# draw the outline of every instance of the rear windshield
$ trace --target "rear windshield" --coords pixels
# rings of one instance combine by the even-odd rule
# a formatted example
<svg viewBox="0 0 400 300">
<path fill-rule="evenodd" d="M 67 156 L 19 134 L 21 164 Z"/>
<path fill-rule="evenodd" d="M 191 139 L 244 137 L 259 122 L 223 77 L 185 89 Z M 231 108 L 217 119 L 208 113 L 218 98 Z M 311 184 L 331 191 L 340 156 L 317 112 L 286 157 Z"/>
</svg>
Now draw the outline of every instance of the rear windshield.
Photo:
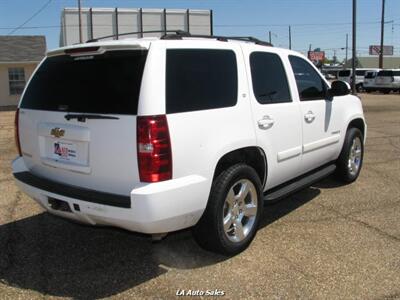
<svg viewBox="0 0 400 300">
<path fill-rule="evenodd" d="M 338 74 L 339 77 L 345 77 L 350 76 L 350 70 L 342 70 L 344 71 L 339 71 Z"/>
<path fill-rule="evenodd" d="M 377 73 L 375 72 L 367 72 L 365 76 L 365 78 L 369 79 L 374 78 L 375 78 Z"/>
<path fill-rule="evenodd" d="M 100 55 L 72 57 L 68 55 L 49 57 L 44 61 L 32 79 L 25 93 L 21 103 L 21 108 L 52 111 L 63 111 L 85 113 L 120 114 L 136 115 L 140 88 L 147 52 L 139 50 L 133 51 L 122 50 L 120 51 L 108 51 Z"/>
</svg>

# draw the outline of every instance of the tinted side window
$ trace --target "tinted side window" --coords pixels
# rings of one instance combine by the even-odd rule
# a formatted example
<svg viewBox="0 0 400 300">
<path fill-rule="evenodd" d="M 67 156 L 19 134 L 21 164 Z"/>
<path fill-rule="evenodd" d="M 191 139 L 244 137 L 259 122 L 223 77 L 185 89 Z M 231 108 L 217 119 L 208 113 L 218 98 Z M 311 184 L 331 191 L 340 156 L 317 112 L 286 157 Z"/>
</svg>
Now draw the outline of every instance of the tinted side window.
<svg viewBox="0 0 400 300">
<path fill-rule="evenodd" d="M 167 50 L 166 71 L 166 109 L 167 113 L 173 113 L 211 109 L 234 106 L 237 102 L 238 84 L 236 57 L 234 52 L 230 50 L 188 49 L 175 49 L 171 50 Z"/>
<path fill-rule="evenodd" d="M 325 98 L 326 90 L 326 86 L 322 79 L 312 66 L 308 62 L 301 58 L 294 56 L 288 56 L 295 76 L 300 98 L 302 101 L 323 99 Z"/>
<path fill-rule="evenodd" d="M 393 71 L 389 70 L 384 70 L 386 71 L 380 71 L 377 76 L 381 77 L 382 76 L 393 76 Z"/>
<path fill-rule="evenodd" d="M 258 52 L 253 52 L 250 56 L 250 62 L 254 95 L 259 103 L 263 104 L 274 103 L 291 102 L 291 98 L 287 79 L 284 67 L 280 58 L 278 55 L 272 53 Z"/>
<path fill-rule="evenodd" d="M 364 70 L 356 70 L 356 76 L 364 76 L 366 71 Z"/>
<path fill-rule="evenodd" d="M 350 76 L 351 72 L 350 70 L 341 70 L 343 71 L 339 71 L 338 74 L 339 77 L 346 77 Z"/>
</svg>

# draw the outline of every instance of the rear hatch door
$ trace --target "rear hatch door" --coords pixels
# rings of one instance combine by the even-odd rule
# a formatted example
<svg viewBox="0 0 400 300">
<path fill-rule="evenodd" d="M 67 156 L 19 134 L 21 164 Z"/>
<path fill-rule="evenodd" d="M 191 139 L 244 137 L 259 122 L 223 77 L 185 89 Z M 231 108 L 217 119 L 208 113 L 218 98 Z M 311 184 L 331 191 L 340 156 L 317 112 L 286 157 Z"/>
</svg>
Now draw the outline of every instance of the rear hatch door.
<svg viewBox="0 0 400 300">
<path fill-rule="evenodd" d="M 376 84 L 379 86 L 385 86 L 387 87 L 392 85 L 393 81 L 393 71 L 389 70 L 384 70 L 379 72 L 376 78 Z"/>
<path fill-rule="evenodd" d="M 101 47 L 85 48 L 75 49 L 68 53 L 63 52 L 46 58 L 35 73 L 24 93 L 20 106 L 19 128 L 21 147 L 25 163 L 33 174 L 59 182 L 101 191 L 120 194 L 128 194 L 134 185 L 139 182 L 136 147 L 136 118 L 141 82 L 148 50 L 142 48 L 138 49 L 111 50 Z"/>
</svg>

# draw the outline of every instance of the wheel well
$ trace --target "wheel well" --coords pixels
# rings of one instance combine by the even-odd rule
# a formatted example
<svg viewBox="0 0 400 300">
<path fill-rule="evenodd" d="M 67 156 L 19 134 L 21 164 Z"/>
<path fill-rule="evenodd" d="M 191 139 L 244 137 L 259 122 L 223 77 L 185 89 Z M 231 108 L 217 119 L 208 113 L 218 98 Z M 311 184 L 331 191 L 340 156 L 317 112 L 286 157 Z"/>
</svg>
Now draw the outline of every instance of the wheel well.
<svg viewBox="0 0 400 300">
<path fill-rule="evenodd" d="M 362 133 L 364 137 L 365 135 L 365 126 L 364 121 L 360 118 L 358 118 L 351 121 L 348 126 L 348 130 L 350 128 L 358 128 Z"/>
<path fill-rule="evenodd" d="M 266 179 L 267 173 L 267 162 L 265 154 L 261 148 L 257 147 L 247 147 L 245 148 L 238 149 L 228 153 L 221 157 L 217 164 L 214 174 L 213 180 L 224 170 L 235 164 L 240 163 L 244 163 L 254 168 L 259 176 L 262 185 L 264 185 Z"/>
</svg>

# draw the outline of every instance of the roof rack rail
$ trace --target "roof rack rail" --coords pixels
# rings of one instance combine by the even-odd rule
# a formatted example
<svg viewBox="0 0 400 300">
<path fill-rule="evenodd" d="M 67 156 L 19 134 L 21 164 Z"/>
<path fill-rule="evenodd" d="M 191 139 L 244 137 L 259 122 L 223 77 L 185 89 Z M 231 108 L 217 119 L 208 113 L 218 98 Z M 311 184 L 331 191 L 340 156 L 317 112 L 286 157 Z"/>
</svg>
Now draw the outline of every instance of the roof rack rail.
<svg viewBox="0 0 400 300">
<path fill-rule="evenodd" d="M 273 44 L 266 41 L 260 40 L 254 37 L 250 36 L 246 36 L 240 37 L 242 36 L 238 36 L 236 37 L 228 37 L 228 39 L 239 40 L 247 41 L 251 42 L 255 42 L 253 43 L 261 45 L 269 46 L 273 47 Z"/>
<path fill-rule="evenodd" d="M 163 39 L 181 39 L 184 37 L 204 38 L 215 39 L 222 41 L 234 40 L 252 42 L 259 45 L 271 46 L 272 48 L 273 44 L 269 43 L 270 42 L 263 41 L 251 36 L 226 36 L 210 35 L 206 35 L 192 34 L 188 32 L 182 31 L 178 31 L 174 34 L 165 34 L 160 38 Z"/>
<path fill-rule="evenodd" d="M 168 40 L 181 39 L 185 37 L 203 38 L 214 39 L 221 41 L 235 40 L 242 41 L 252 42 L 259 45 L 269 46 L 273 46 L 270 42 L 263 41 L 251 36 L 227 36 L 209 35 L 191 34 L 190 32 L 179 30 L 152 30 L 154 31 L 149 31 L 129 32 L 110 35 L 87 40 L 87 43 L 93 42 L 97 42 L 98 40 L 117 37 L 117 40 L 121 36 L 129 35 L 134 34 L 139 34 L 143 37 L 143 34 L 152 33 L 163 33 L 160 39 Z"/>
<path fill-rule="evenodd" d="M 168 35 L 168 33 L 175 33 L 176 35 L 185 36 L 190 36 L 190 33 L 180 30 L 154 30 L 150 31 L 145 31 L 131 32 L 121 33 L 110 35 L 99 37 L 87 40 L 86 43 L 95 42 L 99 41 L 100 40 L 108 38 L 112 38 L 116 37 L 117 39 L 118 40 L 120 36 L 130 35 L 135 34 L 139 34 L 143 36 L 143 34 L 152 33 L 161 33 L 165 34 L 162 36 Z"/>
</svg>

